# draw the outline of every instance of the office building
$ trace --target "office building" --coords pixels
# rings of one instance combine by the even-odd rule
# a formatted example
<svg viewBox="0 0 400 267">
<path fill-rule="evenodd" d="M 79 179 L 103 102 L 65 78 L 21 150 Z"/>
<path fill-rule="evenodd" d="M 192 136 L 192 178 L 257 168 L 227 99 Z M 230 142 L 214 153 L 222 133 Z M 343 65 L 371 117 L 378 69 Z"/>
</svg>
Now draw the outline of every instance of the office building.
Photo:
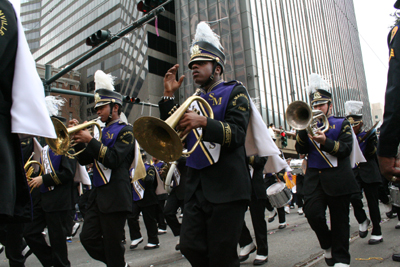
<svg viewBox="0 0 400 267">
<path fill-rule="evenodd" d="M 158 19 L 158 29 L 154 22 L 143 27 L 110 46 L 77 68 L 81 75 L 81 90 L 93 93 L 93 74 L 98 68 L 117 76 L 116 89 L 123 94 L 141 98 L 142 101 L 156 104 L 163 91 L 163 76 L 170 66 L 176 63 L 181 64 L 178 76 L 185 74 L 184 82 L 177 95 L 177 101 L 181 103 L 194 92 L 195 88 L 187 64 L 189 60 L 189 48 L 195 33 L 197 23 L 201 21 L 209 21 L 214 31 L 220 35 L 226 57 L 225 80 L 238 80 L 244 83 L 266 122 L 289 129 L 285 119 L 285 110 L 290 103 L 295 100 L 309 101 L 305 90 L 310 73 L 318 73 L 331 83 L 335 115 L 344 117 L 344 103 L 348 100 L 359 100 L 364 102 L 363 112 L 366 125 L 372 124 L 371 112 L 353 2 L 349 0 L 245 0 L 175 0 Z M 40 29 L 40 48 L 34 52 L 35 59 L 42 64 L 51 64 L 60 68 L 69 64 L 91 49 L 85 45 L 85 38 L 99 29 L 109 29 L 113 34 L 141 16 L 136 7 L 138 1 L 117 0 L 101 1 L 61 1 L 37 0 L 32 2 L 39 2 L 41 10 Z M 129 104 L 124 107 L 130 122 L 143 115 L 158 115 L 157 108 Z M 87 99 L 84 117 L 93 118 L 93 99 Z"/>
</svg>

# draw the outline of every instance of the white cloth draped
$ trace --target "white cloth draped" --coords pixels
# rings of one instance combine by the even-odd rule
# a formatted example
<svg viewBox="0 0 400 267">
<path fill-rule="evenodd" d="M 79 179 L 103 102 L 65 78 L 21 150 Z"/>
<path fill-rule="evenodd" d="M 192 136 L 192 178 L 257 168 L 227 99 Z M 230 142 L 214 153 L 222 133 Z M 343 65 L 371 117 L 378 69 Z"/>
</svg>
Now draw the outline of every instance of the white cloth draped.
<svg viewBox="0 0 400 267">
<path fill-rule="evenodd" d="M 264 167 L 264 173 L 275 173 L 280 171 L 285 168 L 287 172 L 291 170 L 286 161 L 279 156 L 281 153 L 273 140 L 267 127 L 258 110 L 252 101 L 250 100 L 251 113 L 246 136 L 245 144 L 246 152 L 247 156 L 257 155 L 261 157 L 268 156 L 268 160 Z"/>
<path fill-rule="evenodd" d="M 40 136 L 54 139 L 56 136 L 53 125 L 48 114 L 45 103 L 44 87 L 36 69 L 36 65 L 29 48 L 20 19 L 19 14 L 16 12 L 18 28 L 18 44 L 16 56 L 14 77 L 12 91 L 12 102 L 11 113 L 12 133 L 19 134 L 20 138 L 26 138 L 36 136 Z"/>
<path fill-rule="evenodd" d="M 356 136 L 353 130 L 352 131 L 353 142 L 352 151 L 350 155 L 350 159 L 352 168 L 356 166 L 357 163 L 366 162 L 366 160 L 361 150 Z"/>
</svg>

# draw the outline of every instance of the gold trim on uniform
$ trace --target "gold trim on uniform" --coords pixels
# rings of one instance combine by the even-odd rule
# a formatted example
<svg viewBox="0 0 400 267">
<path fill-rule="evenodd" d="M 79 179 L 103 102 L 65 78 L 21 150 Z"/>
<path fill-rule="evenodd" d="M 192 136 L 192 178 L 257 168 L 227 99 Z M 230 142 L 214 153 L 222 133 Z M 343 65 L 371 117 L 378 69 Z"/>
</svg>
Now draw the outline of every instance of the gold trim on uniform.
<svg viewBox="0 0 400 267">
<path fill-rule="evenodd" d="M 134 143 L 133 132 L 129 131 L 125 132 L 120 136 L 120 139 L 123 143 L 128 144 L 132 144 Z M 130 143 L 127 141 L 123 139 L 127 134 L 130 135 L 132 135 L 132 139 Z"/>
<path fill-rule="evenodd" d="M 52 172 L 51 174 L 50 172 L 50 175 L 56 185 L 58 185 L 62 184 L 57 175 L 57 174 Z"/>
<path fill-rule="evenodd" d="M 377 149 L 375 146 L 374 149 L 371 153 L 368 154 L 370 155 L 374 155 L 376 153 Z"/>
<path fill-rule="evenodd" d="M 232 132 L 229 124 L 227 123 L 223 123 L 224 129 L 224 137 L 223 144 L 228 144 L 228 148 L 229 147 L 231 142 Z"/>
<path fill-rule="evenodd" d="M 207 158 L 211 165 L 215 164 L 214 163 L 213 159 L 210 156 L 206 149 L 205 149 L 203 141 L 202 140 L 199 144 L 204 154 Z M 199 139 L 200 136 L 198 135 L 197 131 L 193 131 L 194 135 L 195 135 L 196 139 Z"/>
<path fill-rule="evenodd" d="M 7 28 L 4 26 L 8 25 L 7 21 L 7 17 L 6 19 L 5 15 L 1 9 L 0 12 L 0 35 L 3 36 L 4 36 L 7 31 Z"/>
<path fill-rule="evenodd" d="M 225 81 L 221 79 L 221 80 L 218 81 L 212 85 L 208 88 L 207 93 L 212 91 L 213 87 L 214 88 L 221 83 Z"/>
<path fill-rule="evenodd" d="M 333 150 L 330 152 L 328 153 L 332 155 L 333 155 L 337 153 L 339 148 L 340 144 L 338 141 L 334 141 L 335 143 Z"/>
<path fill-rule="evenodd" d="M 395 55 L 394 50 L 392 47 L 390 51 L 390 56 L 389 61 L 390 63 L 391 58 L 395 58 Z"/>
<path fill-rule="evenodd" d="M 392 42 L 398 30 L 398 26 L 396 26 L 392 29 L 391 34 L 390 40 L 389 44 Z"/>
<path fill-rule="evenodd" d="M 296 141 L 300 144 L 298 145 L 304 146 L 305 141 L 304 141 L 301 139 L 300 138 L 298 134 L 296 136 Z"/>
<path fill-rule="evenodd" d="M 255 158 L 255 156 L 250 156 L 249 161 L 249 163 L 252 167 L 253 166 Z"/>
<path fill-rule="evenodd" d="M 247 95 L 243 93 L 239 93 L 241 94 L 236 95 L 233 100 L 232 104 L 234 105 L 232 106 L 236 106 L 237 105 L 236 101 L 237 103 L 237 99 L 239 99 L 241 97 L 245 97 L 247 101 L 248 105 L 247 104 L 247 109 L 244 107 L 238 107 L 239 110 L 243 111 L 247 111 L 249 108 L 249 100 Z"/>
<path fill-rule="evenodd" d="M 99 153 L 98 160 L 99 161 L 103 163 L 104 163 L 104 158 L 106 154 L 107 150 L 108 147 L 103 145 L 102 143 L 101 146 Z"/>
</svg>

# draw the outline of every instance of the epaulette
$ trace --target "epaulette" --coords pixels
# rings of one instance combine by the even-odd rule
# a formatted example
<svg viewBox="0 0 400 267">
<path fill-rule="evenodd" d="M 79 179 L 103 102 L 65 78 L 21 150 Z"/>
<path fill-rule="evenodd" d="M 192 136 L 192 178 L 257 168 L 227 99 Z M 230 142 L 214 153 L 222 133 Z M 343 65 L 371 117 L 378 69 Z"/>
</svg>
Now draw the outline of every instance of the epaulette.
<svg viewBox="0 0 400 267">
<path fill-rule="evenodd" d="M 127 122 L 125 122 L 121 120 L 117 123 L 122 124 L 124 124 L 130 126 L 134 127 L 133 126 L 133 125 Z"/>
<path fill-rule="evenodd" d="M 242 82 L 236 80 L 233 80 L 229 81 L 225 81 L 224 84 L 239 84 L 243 86 L 244 86 Z"/>
</svg>

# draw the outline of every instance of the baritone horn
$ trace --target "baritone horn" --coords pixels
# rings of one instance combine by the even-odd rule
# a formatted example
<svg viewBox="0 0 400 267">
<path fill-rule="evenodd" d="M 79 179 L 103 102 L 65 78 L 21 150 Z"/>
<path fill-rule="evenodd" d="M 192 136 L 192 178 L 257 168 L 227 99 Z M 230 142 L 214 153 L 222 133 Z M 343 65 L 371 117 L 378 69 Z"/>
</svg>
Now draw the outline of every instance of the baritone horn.
<svg viewBox="0 0 400 267">
<path fill-rule="evenodd" d="M 98 128 L 99 135 L 98 139 L 100 142 L 102 135 L 102 130 L 100 124 L 96 122 L 97 118 L 93 120 L 71 127 L 67 128 L 59 119 L 52 117 L 51 119 L 54 126 L 57 138 L 55 139 L 45 138 L 46 142 L 55 154 L 60 155 L 65 155 L 69 157 L 75 157 L 81 153 L 86 149 L 83 149 L 75 153 L 70 153 L 68 152 L 74 144 L 71 140 L 71 135 L 72 135 L 79 131 L 87 128 L 93 126 Z"/>
<path fill-rule="evenodd" d="M 176 161 L 175 161 L 171 163 L 166 176 L 165 183 L 165 190 L 166 190 L 168 194 L 172 191 L 172 185 L 171 187 L 172 182 L 172 178 L 177 167 L 178 162 Z"/>
<path fill-rule="evenodd" d="M 31 179 L 32 181 L 32 174 L 34 173 L 35 169 L 36 168 L 32 165 L 37 165 L 37 166 L 39 169 L 39 174 L 36 176 L 41 176 L 44 170 L 43 165 L 39 162 L 35 160 L 31 160 L 35 153 L 33 152 L 32 154 L 25 164 L 24 167 L 25 172 L 28 183 Z M 31 188 L 30 192 L 32 193 L 33 188 Z"/>
<path fill-rule="evenodd" d="M 188 156 L 193 152 L 200 142 L 202 138 L 202 133 L 197 139 L 197 141 L 189 152 L 182 152 L 183 148 L 182 141 L 187 137 L 185 136 L 181 138 L 179 136 L 181 132 L 177 132 L 175 129 L 179 121 L 190 106 L 193 101 L 197 101 L 201 103 L 208 112 L 210 118 L 214 118 L 213 112 L 210 106 L 206 100 L 197 95 L 197 91 L 193 96 L 189 97 L 176 111 L 172 110 L 173 114 L 168 119 L 164 121 L 158 118 L 149 116 L 141 117 L 134 122 L 133 131 L 135 138 L 144 150 L 151 155 L 165 162 L 172 162 L 178 160 L 183 155 Z"/>
<path fill-rule="evenodd" d="M 319 110 L 312 110 L 309 105 L 305 102 L 301 101 L 293 101 L 288 107 L 286 111 L 286 116 L 287 122 L 293 129 L 298 130 L 306 130 L 309 134 L 313 136 L 318 131 L 325 132 L 329 130 L 329 122 L 327 118 L 323 112 Z M 322 125 L 318 127 L 318 123 L 322 123 Z"/>
</svg>

